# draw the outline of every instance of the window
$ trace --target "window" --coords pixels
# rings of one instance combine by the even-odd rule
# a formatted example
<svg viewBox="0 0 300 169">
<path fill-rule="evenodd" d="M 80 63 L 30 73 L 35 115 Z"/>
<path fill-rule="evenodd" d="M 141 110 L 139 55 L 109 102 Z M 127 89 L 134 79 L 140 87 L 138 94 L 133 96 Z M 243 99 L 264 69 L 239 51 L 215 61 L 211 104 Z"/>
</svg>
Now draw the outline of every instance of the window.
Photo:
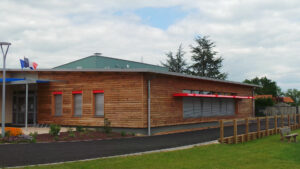
<svg viewBox="0 0 300 169">
<path fill-rule="evenodd" d="M 206 98 L 188 97 L 184 97 L 183 100 L 183 117 L 186 118 L 196 118 L 203 117 L 224 116 L 231 116 L 235 114 L 235 103 L 234 99 L 220 98 Z"/>
<path fill-rule="evenodd" d="M 81 116 L 82 114 L 82 91 L 74 91 L 72 92 L 73 96 L 73 108 L 74 116 Z"/>
<path fill-rule="evenodd" d="M 61 116 L 62 114 L 62 92 L 53 92 L 54 104 L 54 115 L 57 116 Z"/>
<path fill-rule="evenodd" d="M 94 95 L 94 110 L 95 116 L 103 116 L 104 114 L 104 91 L 100 90 L 95 90 L 93 91 Z"/>
</svg>

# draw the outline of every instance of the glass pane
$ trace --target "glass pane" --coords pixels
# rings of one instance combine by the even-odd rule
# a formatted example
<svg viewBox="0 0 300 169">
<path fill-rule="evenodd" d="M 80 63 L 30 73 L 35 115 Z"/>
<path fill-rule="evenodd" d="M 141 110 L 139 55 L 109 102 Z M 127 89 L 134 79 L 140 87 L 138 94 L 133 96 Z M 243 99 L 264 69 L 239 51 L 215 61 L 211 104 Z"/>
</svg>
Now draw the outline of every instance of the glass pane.
<svg viewBox="0 0 300 169">
<path fill-rule="evenodd" d="M 55 115 L 62 115 L 62 95 L 58 94 L 60 95 L 55 95 Z"/>
<path fill-rule="evenodd" d="M 104 95 L 101 93 L 96 93 L 95 96 L 95 114 L 96 116 L 100 116 L 104 115 Z"/>
<path fill-rule="evenodd" d="M 81 116 L 82 114 L 82 94 L 74 94 L 74 115 L 77 116 Z"/>
</svg>

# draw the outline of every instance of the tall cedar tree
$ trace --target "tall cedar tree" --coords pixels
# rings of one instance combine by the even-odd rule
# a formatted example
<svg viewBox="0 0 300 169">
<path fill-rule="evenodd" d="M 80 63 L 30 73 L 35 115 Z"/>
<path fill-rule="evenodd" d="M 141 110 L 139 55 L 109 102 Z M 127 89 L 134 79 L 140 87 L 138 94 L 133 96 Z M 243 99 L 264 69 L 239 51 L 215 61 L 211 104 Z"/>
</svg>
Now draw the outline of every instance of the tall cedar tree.
<svg viewBox="0 0 300 169">
<path fill-rule="evenodd" d="M 244 80 L 244 83 L 248 83 L 253 84 L 260 85 L 263 87 L 261 88 L 255 88 L 254 91 L 256 95 L 265 95 L 280 96 L 282 95 L 281 88 L 278 86 L 277 86 L 276 82 L 271 80 L 266 77 L 262 77 L 260 78 L 256 77 L 254 78 L 249 80 L 247 79 Z"/>
<path fill-rule="evenodd" d="M 172 72 L 185 73 L 186 71 L 187 64 L 183 57 L 184 57 L 185 53 L 182 48 L 182 45 L 180 45 L 175 56 L 173 56 L 173 54 L 170 50 L 170 52 L 166 54 L 167 58 L 166 63 L 160 63 L 164 66 L 168 68 L 170 72 Z"/>
<path fill-rule="evenodd" d="M 222 57 L 216 57 L 217 53 L 217 52 L 212 49 L 215 47 L 215 43 L 208 39 L 207 35 L 203 37 L 197 36 L 195 40 L 197 44 L 198 45 L 194 46 L 191 45 L 192 53 L 192 61 L 194 62 L 190 67 L 191 74 L 199 76 L 214 78 L 223 80 L 227 78 L 227 73 L 221 73 L 219 69 L 222 67 L 222 63 L 223 59 Z"/>
</svg>

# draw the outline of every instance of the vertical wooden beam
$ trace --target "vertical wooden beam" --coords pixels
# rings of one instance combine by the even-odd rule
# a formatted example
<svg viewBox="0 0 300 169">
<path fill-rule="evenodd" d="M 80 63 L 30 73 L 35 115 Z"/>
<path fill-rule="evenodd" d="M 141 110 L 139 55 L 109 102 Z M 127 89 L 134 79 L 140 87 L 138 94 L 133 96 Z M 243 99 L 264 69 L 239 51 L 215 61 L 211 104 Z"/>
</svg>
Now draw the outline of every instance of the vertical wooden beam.
<svg viewBox="0 0 300 169">
<path fill-rule="evenodd" d="M 294 121 L 293 126 L 294 129 L 297 129 L 297 120 L 296 116 L 297 118 L 296 113 L 294 113 L 293 116 L 294 120 L 293 118 Z"/>
<path fill-rule="evenodd" d="M 281 127 L 284 127 L 284 118 L 283 120 L 284 117 L 282 113 L 281 116 Z"/>
<path fill-rule="evenodd" d="M 265 126 L 266 130 L 266 136 L 269 136 L 269 121 L 268 116 L 265 116 L 265 122 L 266 120 L 265 124 L 266 122 L 266 128 Z"/>
<path fill-rule="evenodd" d="M 260 119 L 261 118 L 257 117 L 257 138 L 260 138 Z"/>
<path fill-rule="evenodd" d="M 234 126 L 234 144 L 237 144 L 237 140 L 238 142 L 237 137 L 237 120 L 235 119 L 233 120 Z"/>
<path fill-rule="evenodd" d="M 275 115 L 274 118 L 274 122 L 275 134 L 277 134 L 277 115 Z"/>
<path fill-rule="evenodd" d="M 288 127 L 290 127 L 290 114 L 287 115 L 288 121 Z"/>
<path fill-rule="evenodd" d="M 300 127 L 300 114 L 298 114 L 298 127 Z"/>
<path fill-rule="evenodd" d="M 249 130 L 249 119 L 247 118 L 245 118 L 245 140 L 247 143 L 248 140 L 249 135 L 248 137 Z"/>
<path fill-rule="evenodd" d="M 223 143 L 224 141 L 224 121 L 222 120 L 220 120 L 220 143 Z"/>
</svg>

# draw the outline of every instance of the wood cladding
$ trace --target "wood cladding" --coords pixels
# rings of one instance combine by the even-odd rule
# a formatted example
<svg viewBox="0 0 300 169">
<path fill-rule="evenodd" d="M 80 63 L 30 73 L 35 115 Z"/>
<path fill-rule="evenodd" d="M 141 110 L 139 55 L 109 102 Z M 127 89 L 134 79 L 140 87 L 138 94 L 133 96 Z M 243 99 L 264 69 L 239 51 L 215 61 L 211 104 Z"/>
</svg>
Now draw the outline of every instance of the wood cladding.
<svg viewBox="0 0 300 169">
<path fill-rule="evenodd" d="M 148 74 L 144 76 L 144 93 L 147 93 L 147 79 L 151 79 L 151 126 L 154 127 L 170 125 L 174 125 L 195 123 L 204 122 L 215 121 L 219 119 L 225 119 L 239 117 L 245 117 L 252 116 L 252 109 L 253 99 L 236 99 L 236 112 L 235 116 L 228 116 L 193 118 L 183 118 L 183 106 L 181 97 L 175 98 L 171 96 L 175 93 L 181 93 L 183 89 L 192 90 L 198 90 L 220 92 L 235 93 L 241 96 L 252 96 L 252 87 L 242 86 L 243 85 L 228 84 L 224 83 L 201 80 L 170 76 L 166 75 L 160 75 Z M 148 117 L 147 116 L 147 102 L 144 102 L 143 107 L 144 105 L 144 118 Z M 147 94 L 143 98 L 147 101 Z M 144 125 L 146 125 L 148 121 L 144 121 Z"/>
<path fill-rule="evenodd" d="M 148 94 L 147 87 L 147 80 L 151 79 L 151 126 L 153 127 L 186 124 L 214 121 L 224 118 L 228 119 L 239 117 L 247 117 L 252 115 L 252 108 L 253 100 L 249 99 L 236 99 L 236 113 L 234 116 L 218 117 L 194 118 L 183 119 L 183 115 L 182 98 L 178 97 L 173 97 L 173 93 L 181 93 L 183 89 L 235 93 L 242 96 L 252 96 L 252 87 L 225 83 L 179 77 L 149 73 L 125 72 L 50 72 L 42 71 L 37 73 L 39 79 L 44 79 L 59 80 L 56 82 L 38 84 L 37 91 L 38 95 L 37 122 L 41 124 L 48 124 L 55 123 L 63 125 L 71 125 L 75 126 L 79 125 L 88 126 L 103 126 L 104 122 L 104 118 L 108 118 L 111 122 L 112 127 L 147 128 L 147 98 Z M 97 117 L 94 113 L 94 98 L 93 91 L 100 91 L 104 93 L 104 117 Z M 73 98 L 72 91 L 82 91 L 82 117 L 74 117 L 73 112 Z M 62 116 L 55 116 L 53 112 L 53 92 L 62 92 Z"/>
<path fill-rule="evenodd" d="M 105 73 L 91 72 L 87 73 L 77 72 L 39 72 L 39 79 L 50 79 L 61 80 L 61 82 L 57 82 L 46 84 L 38 84 L 38 111 L 37 115 L 38 123 L 58 123 L 62 125 L 73 125 L 96 126 L 103 126 L 104 118 L 108 118 L 111 122 L 112 127 L 135 127 L 139 128 L 142 127 L 142 74 L 140 73 Z M 104 117 L 103 117 L 95 117 L 93 109 L 93 90 L 104 90 Z M 62 91 L 63 99 L 63 107 L 62 116 L 55 116 L 51 115 L 52 102 L 51 100 L 53 91 Z M 72 91 L 82 91 L 82 117 L 74 117 L 72 109 Z"/>
</svg>

